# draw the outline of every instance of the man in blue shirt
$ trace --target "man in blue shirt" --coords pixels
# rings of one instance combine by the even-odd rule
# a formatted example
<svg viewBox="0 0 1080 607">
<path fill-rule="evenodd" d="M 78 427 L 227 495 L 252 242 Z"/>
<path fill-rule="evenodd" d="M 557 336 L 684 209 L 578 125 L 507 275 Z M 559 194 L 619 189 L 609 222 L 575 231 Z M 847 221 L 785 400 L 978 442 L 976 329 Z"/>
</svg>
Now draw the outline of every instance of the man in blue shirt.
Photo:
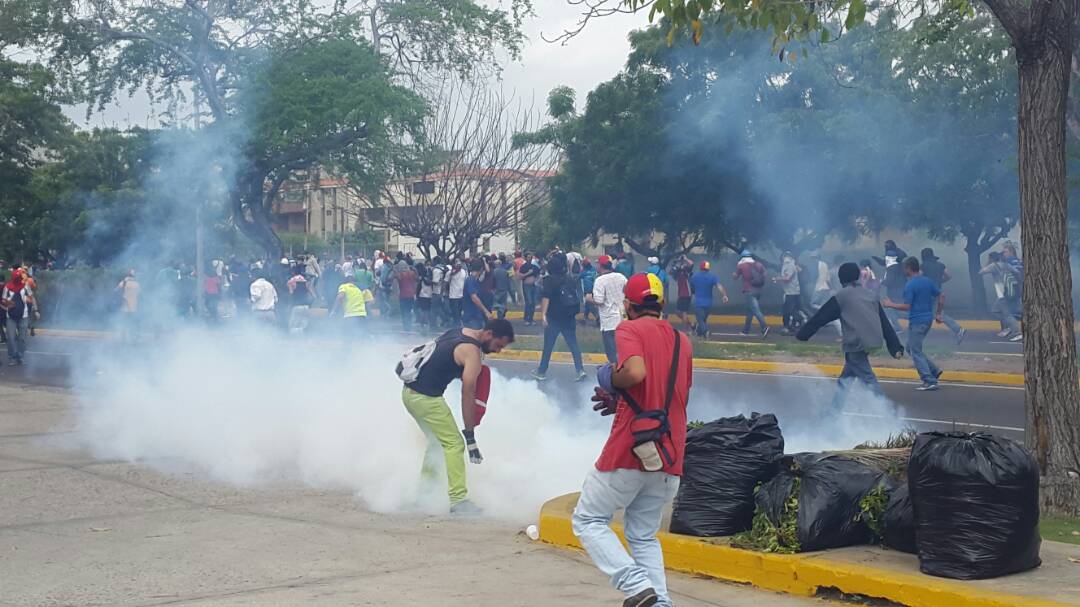
<svg viewBox="0 0 1080 607">
<path fill-rule="evenodd" d="M 931 391 L 937 389 L 942 370 L 923 353 L 923 343 L 934 321 L 942 322 L 944 299 L 942 292 L 933 281 L 921 273 L 919 260 L 914 257 L 909 257 L 902 263 L 908 280 L 903 293 L 904 303 L 897 303 L 887 299 L 883 302 L 883 306 L 902 311 L 908 311 L 909 329 L 908 349 L 916 369 L 923 383 L 916 389 L 922 391 Z"/>
<path fill-rule="evenodd" d="M 481 277 L 485 271 L 485 265 L 483 260 L 475 259 L 470 262 L 470 274 L 465 282 L 463 294 L 463 324 L 469 329 L 481 329 L 489 319 L 494 319 L 495 315 L 491 311 L 484 299 Z"/>
<path fill-rule="evenodd" d="M 708 337 L 709 331 L 708 316 L 713 303 L 713 289 L 718 287 L 724 304 L 729 302 L 728 294 L 716 275 L 710 272 L 710 262 L 702 261 L 699 267 L 699 271 L 690 277 L 690 286 L 693 297 L 693 302 L 697 324 L 695 332 L 700 337 Z"/>
</svg>

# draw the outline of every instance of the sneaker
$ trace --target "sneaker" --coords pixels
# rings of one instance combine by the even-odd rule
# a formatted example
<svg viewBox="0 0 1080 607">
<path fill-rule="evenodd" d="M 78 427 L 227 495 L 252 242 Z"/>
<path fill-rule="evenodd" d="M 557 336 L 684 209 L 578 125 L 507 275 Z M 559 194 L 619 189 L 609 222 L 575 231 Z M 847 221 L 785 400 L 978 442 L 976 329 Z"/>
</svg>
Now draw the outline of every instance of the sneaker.
<svg viewBox="0 0 1080 607">
<path fill-rule="evenodd" d="M 1019 333 L 1009 338 L 1010 343 L 1011 342 L 1021 342 L 1023 339 L 1023 333 Z"/>
<path fill-rule="evenodd" d="M 765 340 L 768 336 L 770 332 L 770 327 L 765 327 L 765 328 L 761 333 L 761 338 Z"/>
<path fill-rule="evenodd" d="M 587 375 L 584 371 L 578 371 L 577 375 L 575 376 L 575 380 L 576 382 L 580 382 L 586 380 L 588 376 Z"/>
<path fill-rule="evenodd" d="M 540 381 L 544 381 L 547 379 L 545 374 L 540 373 L 538 370 L 531 371 L 531 375 L 535 380 Z"/>
<path fill-rule="evenodd" d="M 12 366 L 13 367 L 18 365 L 19 364 L 17 360 L 15 359 L 10 359 L 8 363 L 8 366 Z"/>
<path fill-rule="evenodd" d="M 482 514 L 483 510 L 472 502 L 466 499 L 451 505 L 450 510 L 450 514 L 457 516 L 478 516 Z"/>
<path fill-rule="evenodd" d="M 653 588 L 648 588 L 627 599 L 623 602 L 623 607 L 653 607 L 658 601 L 658 596 Z"/>
<path fill-rule="evenodd" d="M 935 373 L 935 378 L 936 380 L 940 380 L 940 378 L 943 374 L 943 370 L 940 370 L 940 368 L 936 374 Z"/>
<path fill-rule="evenodd" d="M 1008 337 L 1011 331 L 1008 329 L 1003 329 L 1003 330 L 996 333 L 997 337 L 1003 338 Z"/>
<path fill-rule="evenodd" d="M 938 384 L 934 383 L 925 383 L 915 388 L 918 391 L 936 391 L 938 388 Z"/>
<path fill-rule="evenodd" d="M 960 345 L 963 341 L 966 335 L 966 329 L 961 328 L 956 335 L 955 339 L 957 345 Z"/>
<path fill-rule="evenodd" d="M 750 335 L 749 331 L 740 331 L 740 335 L 744 337 L 750 337 L 751 333 Z"/>
</svg>

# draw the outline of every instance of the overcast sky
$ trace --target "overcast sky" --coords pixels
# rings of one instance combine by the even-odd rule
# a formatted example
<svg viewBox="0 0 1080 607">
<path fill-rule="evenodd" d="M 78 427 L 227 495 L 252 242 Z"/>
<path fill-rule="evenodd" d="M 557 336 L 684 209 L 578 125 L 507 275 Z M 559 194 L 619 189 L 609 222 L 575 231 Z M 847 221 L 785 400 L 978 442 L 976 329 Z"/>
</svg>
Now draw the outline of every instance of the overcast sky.
<svg viewBox="0 0 1080 607">
<path fill-rule="evenodd" d="M 541 108 L 548 93 L 554 86 L 569 85 L 577 91 L 579 110 L 584 103 L 586 94 L 599 83 L 613 77 L 624 65 L 629 49 L 627 35 L 631 30 L 647 25 L 647 14 L 615 15 L 592 21 L 584 31 L 564 45 L 546 43 L 541 34 L 550 38 L 575 25 L 580 16 L 579 9 L 568 4 L 563 0 L 536 0 L 535 6 L 536 15 L 525 24 L 525 32 L 529 39 L 520 62 L 505 65 L 503 86 L 506 91 L 515 91 L 518 97 L 526 100 L 534 99 Z M 156 111 L 164 111 L 163 107 L 153 108 L 143 94 L 123 100 L 86 120 L 84 106 L 67 108 L 66 113 L 78 125 L 85 128 L 108 126 L 123 128 L 134 126 L 156 127 L 160 124 L 155 115 Z"/>
</svg>

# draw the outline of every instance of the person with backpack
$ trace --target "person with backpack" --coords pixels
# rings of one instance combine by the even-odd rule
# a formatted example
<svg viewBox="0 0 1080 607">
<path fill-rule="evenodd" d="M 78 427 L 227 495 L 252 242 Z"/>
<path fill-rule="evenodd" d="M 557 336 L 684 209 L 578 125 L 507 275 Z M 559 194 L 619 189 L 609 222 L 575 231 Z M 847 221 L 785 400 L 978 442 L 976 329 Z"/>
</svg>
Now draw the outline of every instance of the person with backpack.
<svg viewBox="0 0 1080 607">
<path fill-rule="evenodd" d="M 552 254 L 547 263 L 548 276 L 544 279 L 541 295 L 541 315 L 544 328 L 544 342 L 543 351 L 539 367 L 531 375 L 539 381 L 545 380 L 557 337 L 561 334 L 572 355 L 576 373 L 576 381 L 583 381 L 586 377 L 583 365 L 581 350 L 577 341 L 575 318 L 580 310 L 580 301 L 578 297 L 578 281 L 569 276 L 566 255 L 560 252 Z"/>
<path fill-rule="evenodd" d="M 657 276 L 645 273 L 633 275 L 626 283 L 624 308 L 628 318 L 616 328 L 618 364 L 604 364 L 597 372 L 598 387 L 592 400 L 601 415 L 614 415 L 610 435 L 594 467 L 588 472 L 572 517 L 572 530 L 597 567 L 625 597 L 624 607 L 670 606 L 661 547 L 657 538 L 666 505 L 676 496 L 682 474 L 687 432 L 687 404 L 692 383 L 693 345 L 687 336 L 662 319 L 665 291 Z M 624 510 L 624 534 L 630 549 L 629 554 L 610 526 L 616 511 Z"/>
<path fill-rule="evenodd" d="M 482 373 L 482 355 L 500 352 L 514 341 L 514 328 L 506 319 L 491 319 L 481 329 L 459 328 L 451 329 L 433 341 L 414 348 L 405 354 L 395 370 L 403 382 L 402 400 L 405 407 L 427 438 L 429 446 L 425 454 L 422 470 L 423 478 L 429 480 L 435 478 L 439 466 L 436 458 L 441 447 L 446 471 L 451 513 L 457 515 L 478 515 L 482 511 L 468 499 L 464 458 L 467 449 L 471 464 L 480 464 L 483 460 L 475 435 L 479 379 Z M 444 396 L 447 387 L 455 379 L 461 379 L 461 408 L 463 428 L 460 432 Z"/>
<path fill-rule="evenodd" d="M 25 281 L 25 271 L 17 265 L 12 268 L 11 277 L 0 292 L 0 305 L 6 313 L 6 329 L 8 361 L 9 366 L 24 365 L 27 343 L 30 306 L 33 300 L 33 293 Z"/>
<path fill-rule="evenodd" d="M 841 412 L 848 391 L 855 382 L 860 382 L 876 395 L 883 395 L 868 355 L 885 344 L 891 356 L 898 359 L 903 356 L 903 346 L 892 327 L 879 300 L 878 294 L 863 287 L 860 280 L 860 267 L 854 263 L 849 262 L 841 265 L 837 273 L 842 288 L 820 308 L 797 333 L 796 339 L 807 342 L 816 332 L 827 324 L 839 320 L 842 326 L 844 365 L 838 381 L 838 389 L 832 403 L 832 414 Z"/>
<path fill-rule="evenodd" d="M 1001 327 L 998 337 L 1009 338 L 1015 341 L 1021 341 L 1023 337 L 1021 326 L 1012 311 L 1013 307 L 1010 300 L 1019 294 L 1018 281 L 1011 267 L 1003 261 L 999 252 L 990 252 L 988 264 L 980 269 L 980 275 L 988 274 L 992 276 L 996 297 L 994 311 L 998 314 Z"/>
<path fill-rule="evenodd" d="M 286 285 L 290 298 L 290 312 L 288 322 L 289 334 L 297 336 L 302 335 L 306 330 L 310 321 L 310 307 L 316 298 L 314 289 L 311 282 L 306 279 L 303 266 L 297 264 L 292 267 L 292 276 Z"/>
<path fill-rule="evenodd" d="M 760 299 L 761 293 L 766 283 L 766 270 L 763 264 L 755 259 L 749 250 L 743 250 L 740 255 L 740 259 L 733 277 L 742 281 L 742 290 L 747 299 L 747 310 L 742 335 L 749 336 L 752 320 L 756 318 L 760 328 L 762 340 L 768 336 L 770 329 L 760 308 Z"/>
<path fill-rule="evenodd" d="M 944 283 L 948 282 L 952 277 L 947 268 L 934 253 L 932 248 L 926 247 L 920 251 L 922 271 L 923 275 L 930 279 L 939 289 L 943 288 Z M 942 321 L 952 332 L 957 345 L 961 344 L 967 331 L 948 315 L 943 313 Z"/>
</svg>

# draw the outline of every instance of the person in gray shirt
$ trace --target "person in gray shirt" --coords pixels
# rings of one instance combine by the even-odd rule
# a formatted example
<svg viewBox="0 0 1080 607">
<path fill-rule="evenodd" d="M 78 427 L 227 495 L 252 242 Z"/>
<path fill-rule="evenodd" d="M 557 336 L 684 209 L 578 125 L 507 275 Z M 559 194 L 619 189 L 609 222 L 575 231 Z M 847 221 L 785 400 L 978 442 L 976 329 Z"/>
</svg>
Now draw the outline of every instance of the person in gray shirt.
<svg viewBox="0 0 1080 607">
<path fill-rule="evenodd" d="M 842 288 L 818 310 L 797 333 L 796 338 L 801 341 L 808 341 L 819 329 L 839 319 L 842 329 L 842 340 L 845 363 L 838 381 L 838 390 L 832 404 L 833 414 L 840 411 L 847 392 L 855 382 L 860 382 L 878 396 L 883 394 L 869 359 L 869 354 L 885 345 L 892 356 L 897 359 L 903 356 L 903 347 L 879 301 L 878 295 L 860 285 L 860 270 L 857 264 L 848 262 L 841 265 L 837 272 Z"/>
</svg>

